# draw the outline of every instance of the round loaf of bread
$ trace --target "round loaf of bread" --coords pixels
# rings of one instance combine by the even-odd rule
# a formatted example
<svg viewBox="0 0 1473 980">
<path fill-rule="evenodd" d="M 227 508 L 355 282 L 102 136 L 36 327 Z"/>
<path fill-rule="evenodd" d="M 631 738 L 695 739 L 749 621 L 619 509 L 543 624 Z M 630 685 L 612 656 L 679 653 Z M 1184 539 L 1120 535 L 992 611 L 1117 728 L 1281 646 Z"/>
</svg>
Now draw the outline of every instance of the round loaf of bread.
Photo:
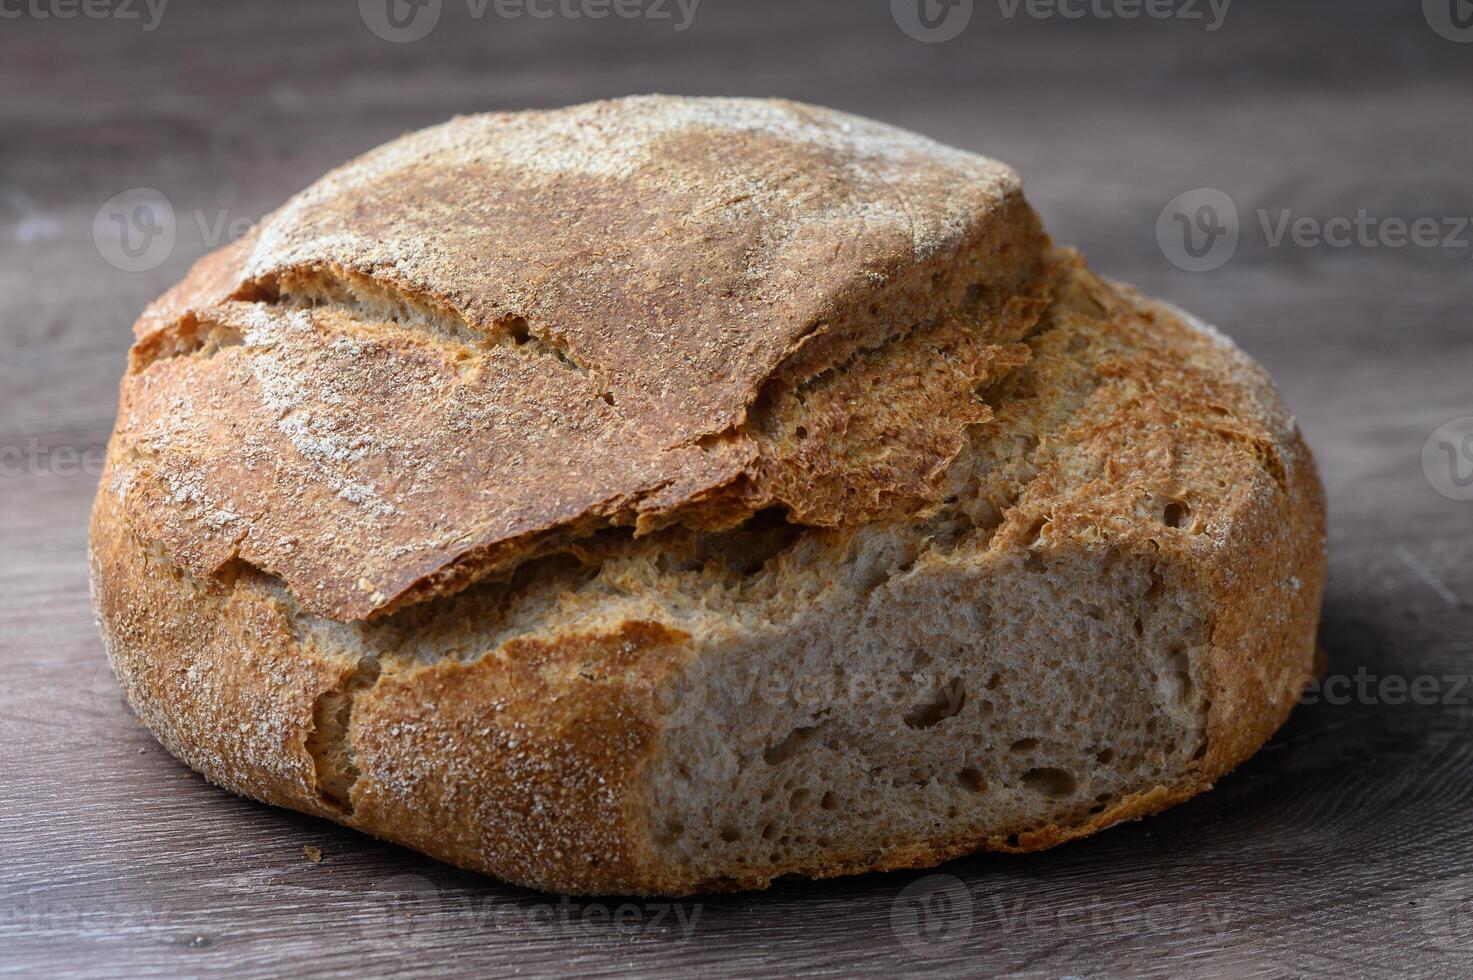
<svg viewBox="0 0 1473 980">
<path fill-rule="evenodd" d="M 1207 789 L 1281 725 L 1311 667 L 1324 572 L 1322 491 L 1310 456 L 1266 375 L 1224 338 L 1183 314 L 1095 277 L 1075 254 L 1053 248 L 1007 167 L 871 121 L 788 102 L 644 97 L 543 112 L 466 117 L 395 141 L 325 176 L 231 246 L 207 257 L 140 318 L 91 528 L 93 598 L 110 657 L 134 709 L 172 754 L 228 790 L 342 823 L 508 881 L 568 893 L 674 894 L 765 886 L 774 878 L 925 866 L 977 850 L 1032 851 L 1152 813 Z"/>
</svg>

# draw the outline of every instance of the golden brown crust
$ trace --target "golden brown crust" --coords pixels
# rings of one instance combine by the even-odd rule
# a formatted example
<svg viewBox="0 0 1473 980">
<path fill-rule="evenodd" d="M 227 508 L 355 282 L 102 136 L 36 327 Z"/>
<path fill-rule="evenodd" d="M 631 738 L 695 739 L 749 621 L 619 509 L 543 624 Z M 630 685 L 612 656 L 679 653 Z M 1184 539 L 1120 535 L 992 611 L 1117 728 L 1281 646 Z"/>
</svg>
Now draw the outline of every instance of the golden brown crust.
<svg viewBox="0 0 1473 980">
<path fill-rule="evenodd" d="M 112 661 L 139 716 L 184 762 L 233 791 L 338 821 L 507 880 L 558 891 L 671 893 L 764 886 L 780 873 L 820 876 L 928 865 L 980 849 L 1033 851 L 1158 811 L 1208 788 L 1281 725 L 1309 668 L 1323 578 L 1324 499 L 1307 449 L 1262 371 L 1210 330 L 1094 277 L 1069 255 L 1045 265 L 1036 224 L 994 165 L 874 128 L 845 134 L 846 118 L 786 104 L 733 119 L 726 108 L 624 103 L 540 116 L 467 119 L 392 145 L 329 177 L 246 241 L 207 259 L 143 318 L 91 531 L 94 601 Z M 592 566 L 628 542 L 587 537 L 608 524 L 725 526 L 775 502 L 814 526 L 916 520 L 937 510 L 963 445 L 987 457 L 964 491 L 998 513 L 986 557 L 1108 548 L 1151 559 L 1165 584 L 1192 598 L 1211 633 L 1202 662 L 1206 727 L 1199 754 L 1177 778 L 1063 821 L 832 849 L 820 860 L 699 877 L 663 858 L 645 808 L 651 759 L 669 750 L 656 702 L 705 650 L 687 631 L 656 616 L 586 614 L 569 626 L 510 625 L 481 648 L 413 653 L 419 610 L 442 632 L 462 629 L 455 606 L 404 606 L 429 594 L 448 595 L 493 572 L 541 575 L 531 556 L 563 551 Z M 611 242 L 556 240 L 569 263 L 534 273 L 512 245 L 453 231 L 467 167 L 505 150 L 520 177 L 471 184 L 511 188 L 487 206 L 520 248 L 529 217 L 624 201 L 602 217 Z M 1115 343 L 1078 401 L 1026 454 L 1015 451 L 1015 401 L 1064 400 L 1068 372 L 1035 372 L 1025 393 L 1006 384 L 1037 352 L 1023 341 L 1039 322 L 1095 316 Z M 906 222 L 868 227 L 863 205 L 903 176 Z M 610 147 L 608 126 L 654 109 L 672 117 Z M 380 181 L 398 187 L 372 216 L 354 202 Z M 555 136 L 551 162 L 528 158 L 529 132 Z M 679 207 L 649 200 L 665 182 L 685 195 Z M 575 221 L 544 236 L 594 235 L 594 224 Z M 680 227 L 642 228 L 672 215 L 707 214 Z M 369 616 L 399 639 L 365 639 Z M 712 178 L 719 162 L 736 160 L 735 177 Z M 606 330 L 613 317 L 635 325 L 629 335 Z M 612 179 L 629 197 L 589 189 Z M 735 179 L 750 195 L 727 203 Z M 742 278 L 757 268 L 768 292 Z"/>
<path fill-rule="evenodd" d="M 649 711 L 642 705 L 648 691 L 678 661 L 685 636 L 658 624 L 627 622 L 609 633 L 566 637 L 557 641 L 513 640 L 493 655 L 468 664 L 455 661 L 387 675 L 355 712 L 353 737 L 361 776 L 353 790 L 353 812 L 345 822 L 503 879 L 554 890 L 617 891 L 640 879 L 637 844 L 631 837 L 637 822 L 625 811 L 654 740 Z"/>
<path fill-rule="evenodd" d="M 477 662 L 373 664 L 373 679 L 355 698 L 348 735 L 354 770 L 347 800 L 325 793 L 321 770 L 308 747 L 320 722 L 313 708 L 349 684 L 364 662 L 334 654 L 299 627 L 296 605 L 245 574 L 224 586 L 205 587 L 149 550 L 104 493 L 93 515 L 91 556 L 94 601 L 113 666 L 135 711 L 174 755 L 221 786 L 249 797 L 317 815 L 510 881 L 566 891 L 617 891 L 640 879 L 627 804 L 651 741 L 647 698 L 682 655 L 683 635 L 653 623 L 626 623 L 606 633 L 563 637 L 556 642 L 519 638 Z"/>
<path fill-rule="evenodd" d="M 236 557 L 283 579 L 309 610 L 337 619 L 364 619 L 413 601 L 454 591 L 538 553 L 546 542 L 618 523 L 651 528 L 715 513 L 722 524 L 774 502 L 801 507 L 811 492 L 802 463 L 781 458 L 757 469 L 760 449 L 744 430 L 748 409 L 764 391 L 781 392 L 940 317 L 965 317 L 984 339 L 1016 339 L 1036 318 L 1045 239 L 1007 167 L 876 123 L 791 102 L 647 97 L 546 112 L 469 117 L 399 139 L 330 174 L 266 219 L 250 237 L 210 256 L 141 318 L 118 430 L 138 469 L 129 509 L 192 573 L 208 578 Z M 913 447 L 942 456 L 903 461 L 921 475 L 939 471 L 971 416 L 963 413 L 940 438 Z M 830 521 L 864 521 L 869 508 L 816 508 Z M 862 483 L 866 466 L 838 474 Z"/>
<path fill-rule="evenodd" d="M 301 641 L 289 604 L 261 591 L 224 586 L 203 587 L 156 554 L 129 526 L 112 493 L 102 492 L 93 513 L 90 552 L 94 604 L 113 665 L 135 712 L 175 756 L 234 792 L 320 815 L 332 815 L 316 791 L 313 761 L 306 748 L 317 698 L 338 687 L 354 670 L 350 660 L 325 658 Z"/>
</svg>

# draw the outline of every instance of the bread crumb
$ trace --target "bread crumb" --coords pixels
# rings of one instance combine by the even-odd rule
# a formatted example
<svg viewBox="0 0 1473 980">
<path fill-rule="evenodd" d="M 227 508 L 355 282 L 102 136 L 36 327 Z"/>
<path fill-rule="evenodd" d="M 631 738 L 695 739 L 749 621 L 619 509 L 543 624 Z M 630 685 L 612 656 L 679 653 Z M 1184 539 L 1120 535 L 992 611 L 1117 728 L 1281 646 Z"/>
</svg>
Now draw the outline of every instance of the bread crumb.
<svg viewBox="0 0 1473 980">
<path fill-rule="evenodd" d="M 320 864 L 322 860 L 322 853 L 319 848 L 309 845 L 303 846 L 303 852 L 308 860 L 314 864 Z"/>
</svg>

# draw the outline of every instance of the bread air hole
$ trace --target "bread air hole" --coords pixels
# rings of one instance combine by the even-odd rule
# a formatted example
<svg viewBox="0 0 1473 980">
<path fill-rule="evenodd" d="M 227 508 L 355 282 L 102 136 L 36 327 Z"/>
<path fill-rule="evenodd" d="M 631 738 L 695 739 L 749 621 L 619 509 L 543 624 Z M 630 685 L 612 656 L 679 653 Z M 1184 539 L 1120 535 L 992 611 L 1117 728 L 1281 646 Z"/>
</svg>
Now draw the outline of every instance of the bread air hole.
<svg viewBox="0 0 1473 980">
<path fill-rule="evenodd" d="M 1191 513 L 1189 506 L 1181 501 L 1171 501 L 1166 506 L 1163 512 L 1162 521 L 1168 527 L 1179 529 L 1183 527 Z"/>
<path fill-rule="evenodd" d="M 1153 569 L 1149 576 L 1150 585 L 1144 594 L 1145 599 L 1154 599 L 1160 596 L 1165 590 L 1164 577 L 1157 571 Z"/>
<path fill-rule="evenodd" d="M 980 771 L 971 767 L 965 767 L 958 773 L 957 780 L 962 787 L 974 793 L 982 793 L 986 792 L 988 785 Z"/>
<path fill-rule="evenodd" d="M 930 698 L 920 703 L 904 716 L 904 724 L 913 729 L 926 729 L 958 714 L 966 703 L 966 691 L 961 678 L 955 678 L 946 683 Z"/>
<path fill-rule="evenodd" d="M 1077 788 L 1077 781 L 1073 775 L 1061 769 L 1048 767 L 1030 769 L 1023 774 L 1022 781 L 1025 787 L 1033 791 L 1056 799 L 1071 796 Z"/>
<path fill-rule="evenodd" d="M 503 322 L 508 336 L 517 346 L 524 346 L 530 339 L 530 328 L 527 320 L 522 317 L 514 317 Z"/>
<path fill-rule="evenodd" d="M 823 727 L 821 722 L 806 726 L 798 726 L 781 741 L 766 749 L 763 753 L 763 760 L 770 765 L 778 765 L 785 762 L 791 758 Z"/>
</svg>

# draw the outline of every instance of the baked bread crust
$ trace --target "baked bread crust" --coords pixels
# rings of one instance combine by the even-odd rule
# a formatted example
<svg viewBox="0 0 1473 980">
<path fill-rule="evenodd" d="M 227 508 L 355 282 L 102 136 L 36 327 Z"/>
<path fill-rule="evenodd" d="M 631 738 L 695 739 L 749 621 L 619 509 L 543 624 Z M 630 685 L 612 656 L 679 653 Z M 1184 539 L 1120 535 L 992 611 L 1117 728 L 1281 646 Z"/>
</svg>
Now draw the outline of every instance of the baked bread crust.
<svg viewBox="0 0 1473 980">
<path fill-rule="evenodd" d="M 1308 451 L 1264 373 L 1221 337 L 1177 312 L 1094 278 L 1075 256 L 1051 252 L 1005 168 L 874 124 L 794 104 L 657 99 L 463 120 L 404 139 L 334 173 L 265 222 L 259 234 L 207 259 L 142 319 L 91 530 L 94 602 L 109 653 L 134 709 L 173 754 L 231 791 L 337 821 L 509 881 L 562 892 L 672 894 L 763 886 L 784 873 L 823 876 L 933 864 L 974 850 L 1035 851 L 1161 809 L 1206 790 L 1282 724 L 1310 667 L 1324 573 L 1324 497 Z M 898 649 L 908 628 L 951 629 L 985 606 L 997 635 L 1048 633 L 999 597 L 1036 588 L 1042 603 L 1091 599 L 1057 614 L 1126 679 L 1099 680 L 1139 699 L 1141 760 L 1084 776 L 1037 762 L 1009 784 L 985 790 L 980 761 L 962 769 L 962 785 L 990 802 L 927 822 L 926 808 L 971 798 L 955 787 L 896 788 L 892 809 L 843 820 L 815 802 L 764 828 L 728 829 L 699 823 L 764 805 L 742 779 L 773 781 L 822 725 L 848 725 L 849 750 L 893 782 L 887 746 L 865 747 L 877 731 L 791 691 L 738 706 L 713 700 L 744 669 L 813 674 L 780 638 L 866 633 Z M 894 745 L 967 724 L 988 700 L 967 677 L 969 704 L 907 713 Z M 1101 631 L 1116 618 L 1112 576 L 1164 624 L 1135 619 L 1136 640 Z M 910 701 L 951 670 L 919 651 L 899 675 Z M 698 766 L 712 732 L 735 748 L 729 790 Z M 1054 752 L 1052 738 L 1005 735 L 993 751 Z M 1181 687 L 1159 696 L 1128 678 L 1150 668 Z M 533 254 L 595 257 L 546 270 Z M 859 651 L 822 664 L 868 663 Z"/>
<path fill-rule="evenodd" d="M 1015 340 L 1037 319 L 1044 236 L 1007 167 L 859 117 L 786 102 L 648 97 L 542 112 L 465 117 L 394 141 L 331 173 L 264 220 L 255 233 L 208 258 L 140 318 L 119 431 L 133 447 L 170 446 L 149 471 L 157 486 L 129 497 L 134 518 L 202 578 L 238 558 L 281 577 L 314 613 L 357 620 L 460 587 L 609 524 L 731 523 L 776 500 L 757 477 L 785 467 L 752 438 L 751 407 L 937 316 L 965 315 L 995 341 Z M 809 516 L 809 522 L 865 521 L 890 502 L 861 493 L 852 507 Z M 781 479 L 786 505 L 804 503 L 803 479 Z M 908 459 L 910 473 L 933 473 L 937 459 Z M 245 347 L 206 364 L 191 355 Z M 375 411 L 373 426 L 357 425 L 361 411 Z"/>
</svg>

